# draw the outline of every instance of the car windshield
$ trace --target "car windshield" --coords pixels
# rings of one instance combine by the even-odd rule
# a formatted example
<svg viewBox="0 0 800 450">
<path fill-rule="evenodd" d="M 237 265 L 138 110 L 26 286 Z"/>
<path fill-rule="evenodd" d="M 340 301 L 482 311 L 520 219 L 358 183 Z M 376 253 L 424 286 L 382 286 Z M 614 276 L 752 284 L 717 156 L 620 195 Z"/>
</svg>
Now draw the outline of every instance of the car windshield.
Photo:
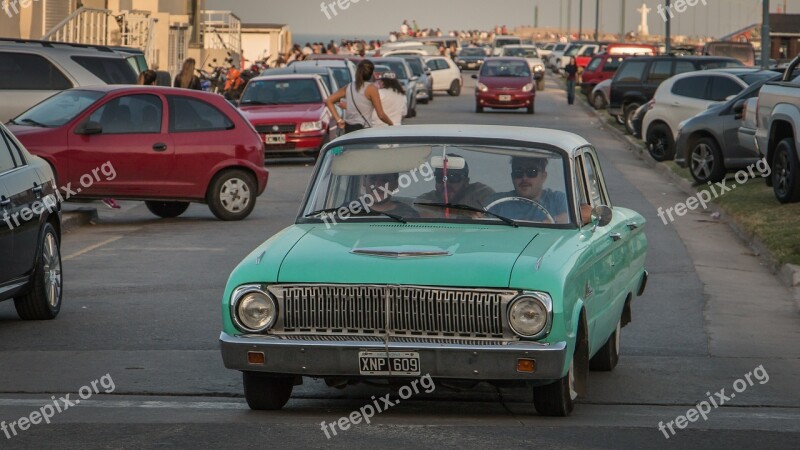
<svg viewBox="0 0 800 450">
<path fill-rule="evenodd" d="M 520 39 L 497 39 L 494 44 L 496 48 L 502 47 L 508 45 L 518 45 L 521 43 Z"/>
<path fill-rule="evenodd" d="M 58 127 L 65 124 L 70 121 L 89 107 L 104 95 L 102 92 L 81 90 L 67 90 L 54 95 L 39 103 L 12 120 L 13 123 L 49 127 Z"/>
<path fill-rule="evenodd" d="M 481 48 L 463 48 L 459 56 L 485 56 L 485 51 Z"/>
<path fill-rule="evenodd" d="M 535 48 L 506 47 L 503 52 L 503 56 L 519 57 L 528 58 L 537 58 L 538 54 Z"/>
<path fill-rule="evenodd" d="M 566 159 L 555 150 L 473 143 L 465 141 L 449 144 L 412 143 L 396 144 L 387 140 L 381 143 L 338 146 L 325 152 L 315 179 L 309 191 L 309 196 L 298 221 L 303 222 L 321 220 L 328 224 L 346 216 L 353 221 L 464 221 L 517 226 L 559 226 L 575 223 L 571 206 L 573 196 L 569 194 Z"/>
<path fill-rule="evenodd" d="M 577 54 L 580 49 L 580 47 L 578 46 L 571 46 L 570 48 L 565 51 L 564 56 L 573 56 L 577 55 Z"/>
<path fill-rule="evenodd" d="M 278 79 L 276 80 L 254 80 L 249 83 L 241 98 L 240 105 L 275 105 L 321 103 L 323 100 L 322 95 L 316 83 L 313 79 Z"/>
<path fill-rule="evenodd" d="M 775 78 L 776 73 L 769 71 L 761 71 L 759 72 L 743 74 L 737 76 L 750 86 L 757 83 Z"/>
<path fill-rule="evenodd" d="M 346 67 L 330 67 L 337 85 L 340 86 L 344 86 L 351 82 L 351 75 L 350 70 Z"/>
<path fill-rule="evenodd" d="M 528 65 L 525 61 L 490 61 L 485 63 L 481 69 L 480 76 L 485 77 L 531 77 L 531 74 Z"/>
</svg>

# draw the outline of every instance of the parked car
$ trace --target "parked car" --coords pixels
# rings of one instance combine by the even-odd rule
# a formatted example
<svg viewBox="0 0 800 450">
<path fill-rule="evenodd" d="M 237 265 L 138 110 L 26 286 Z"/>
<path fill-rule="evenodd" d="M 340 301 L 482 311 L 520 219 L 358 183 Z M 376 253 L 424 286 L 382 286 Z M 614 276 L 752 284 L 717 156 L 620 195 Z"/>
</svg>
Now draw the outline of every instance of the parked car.
<svg viewBox="0 0 800 450">
<path fill-rule="evenodd" d="M 336 85 L 340 88 L 352 82 L 355 77 L 356 67 L 350 60 L 325 60 L 317 59 L 313 60 L 293 61 L 288 64 L 288 67 L 298 66 L 299 67 L 306 67 L 310 66 L 319 67 L 327 67 L 331 70 L 336 81 Z"/>
<path fill-rule="evenodd" d="M 680 123 L 704 111 L 714 103 L 726 101 L 736 96 L 752 83 L 762 79 L 758 69 L 741 68 L 737 69 L 724 69 L 690 72 L 676 75 L 663 82 L 656 91 L 652 108 L 646 115 L 642 124 L 642 134 L 645 138 L 650 155 L 658 161 L 671 160 L 675 154 L 675 145 Z"/>
<path fill-rule="evenodd" d="M 649 44 L 627 43 L 609 43 L 605 49 L 605 53 L 612 55 L 626 55 L 630 56 L 635 55 L 655 56 L 658 55 L 658 49 L 656 46 Z"/>
<path fill-rule="evenodd" d="M 62 303 L 62 277 L 60 249 L 61 233 L 61 197 L 55 182 L 53 172 L 44 160 L 30 154 L 22 144 L 0 123 L 0 211 L 2 218 L 0 225 L 0 301 L 13 299 L 15 308 L 20 318 L 24 320 L 44 320 L 56 318 Z"/>
<path fill-rule="evenodd" d="M 731 57 L 736 59 L 746 66 L 754 66 L 756 59 L 755 51 L 753 45 L 748 42 L 715 41 L 704 44 L 702 53 L 703 55 Z"/>
<path fill-rule="evenodd" d="M 542 60 L 546 63 L 547 59 L 552 52 L 552 50 L 556 43 L 544 43 L 540 42 L 537 46 L 539 50 L 539 55 Z"/>
<path fill-rule="evenodd" d="M 416 99 L 418 103 L 426 104 L 433 99 L 433 82 L 430 69 L 426 66 L 422 56 L 410 55 L 397 55 L 401 58 L 405 59 L 411 69 L 413 76 L 417 78 L 415 85 L 416 85 Z"/>
<path fill-rule="evenodd" d="M 586 67 L 595 53 L 599 53 L 601 49 L 601 44 L 595 43 L 574 43 L 555 61 L 553 69 L 556 72 L 560 73 L 566 66 L 569 62 L 571 57 L 576 58 L 576 64 L 579 67 Z"/>
<path fill-rule="evenodd" d="M 561 57 L 571 44 L 563 43 L 557 43 L 552 47 L 551 52 L 547 57 L 545 61 L 547 67 L 552 68 L 557 60 Z"/>
<path fill-rule="evenodd" d="M 427 66 L 431 71 L 431 75 L 433 79 L 433 86 L 434 92 L 441 91 L 445 91 L 452 96 L 459 96 L 463 85 L 463 79 L 460 70 L 453 60 L 449 58 L 440 56 L 424 57 Z"/>
<path fill-rule="evenodd" d="M 593 57 L 582 73 L 581 78 L 581 91 L 586 95 L 590 94 L 596 85 L 606 80 L 611 80 L 621 64 L 630 55 L 610 55 L 606 53 L 602 53 Z"/>
<path fill-rule="evenodd" d="M 11 120 L 9 128 L 31 153 L 45 159 L 52 168 L 59 185 L 79 187 L 73 197 L 91 199 L 111 197 L 119 199 L 143 200 L 150 211 L 159 217 L 175 217 L 183 213 L 191 202 L 206 203 L 215 216 L 223 220 L 241 220 L 248 216 L 255 206 L 256 198 L 266 187 L 268 173 L 264 166 L 263 142 L 256 131 L 237 109 L 221 96 L 201 91 L 150 86 L 115 86 L 108 85 L 70 89 L 52 96 Z M 86 174 L 96 173 L 103 163 L 110 163 L 115 170 L 113 179 L 98 177 L 88 185 L 83 181 Z"/>
<path fill-rule="evenodd" d="M 418 77 L 415 77 L 408 63 L 403 57 L 381 57 L 379 58 L 373 57 L 368 59 L 372 61 L 375 65 L 383 65 L 389 67 L 395 74 L 398 81 L 400 81 L 406 91 L 407 101 L 407 118 L 415 117 L 417 114 L 416 108 L 417 104 L 417 89 Z"/>
<path fill-rule="evenodd" d="M 513 109 L 525 108 L 528 114 L 535 114 L 535 88 L 529 66 L 525 59 L 516 57 L 494 57 L 487 59 L 478 74 L 471 76 L 477 80 L 475 94 L 475 107 L 477 113 L 482 113 L 484 108 Z"/>
<path fill-rule="evenodd" d="M 536 128 L 469 125 L 429 125 L 363 130 L 337 138 L 324 148 L 296 222 L 256 248 L 231 273 L 222 297 L 221 357 L 226 368 L 242 372 L 245 399 L 252 410 L 281 410 L 304 377 L 323 378 L 329 386 L 343 387 L 360 382 L 397 381 L 423 375 L 441 382 L 487 382 L 496 386 L 523 385 L 532 389 L 535 409 L 545 416 L 569 416 L 577 397 L 586 393 L 589 370 L 612 371 L 618 362 L 621 328 L 631 321 L 634 297 L 643 293 L 647 282 L 645 219 L 635 211 L 612 205 L 595 149 L 585 139 L 568 132 Z M 435 201 L 436 183 L 450 172 L 464 174 L 470 166 L 481 174 L 483 207 Z M 362 187 L 383 182 L 392 193 L 371 193 Z M 378 209 L 360 207 L 376 199 L 386 206 Z M 516 195 L 538 195 L 543 195 L 538 202 Z"/>
<path fill-rule="evenodd" d="M 590 94 L 590 98 L 592 106 L 596 109 L 604 109 L 607 107 L 611 83 L 611 79 L 606 79 L 595 86 Z"/>
<path fill-rule="evenodd" d="M 504 35 L 498 35 L 493 38 L 492 43 L 491 56 L 500 56 L 502 53 L 502 47 L 509 45 L 522 45 L 522 39 L 516 36 Z"/>
<path fill-rule="evenodd" d="M 782 75 L 772 71 L 759 71 L 752 74 L 760 78 L 732 99 L 715 105 L 680 124 L 676 144 L 675 163 L 681 167 L 688 167 L 694 180 L 701 184 L 721 181 L 728 172 L 745 168 L 754 163 L 760 158 L 754 142 L 755 130 L 755 111 L 751 110 L 745 121 L 745 103 L 749 101 L 756 102 L 759 91 L 765 82 L 778 80 Z M 749 133 L 743 134 L 742 129 L 747 125 L 742 122 L 752 122 Z"/>
<path fill-rule="evenodd" d="M 637 109 L 652 98 L 659 85 L 665 80 L 677 74 L 708 69 L 743 67 L 739 61 L 731 58 L 702 56 L 690 56 L 678 57 L 666 55 L 653 57 L 645 56 L 638 56 L 629 58 L 622 62 L 613 79 L 611 86 L 608 113 L 613 116 L 622 116 L 622 123 L 626 123 Z"/>
<path fill-rule="evenodd" d="M 460 70 L 479 69 L 486 58 L 486 55 L 484 49 L 477 47 L 464 47 L 458 55 L 455 62 Z"/>
<path fill-rule="evenodd" d="M 136 84 L 138 75 L 124 57 L 108 47 L 78 44 L 5 38 L 0 38 L 0 107 L 0 122 L 6 122 L 41 101 L 60 91 L 80 86 L 108 84 Z"/>
<path fill-rule="evenodd" d="M 530 70 L 536 82 L 536 89 L 540 91 L 545 89 L 545 69 L 544 64 L 538 56 L 538 53 L 536 47 L 532 45 L 508 45 L 503 47 L 501 56 L 506 57 L 522 57 L 528 62 Z"/>
<path fill-rule="evenodd" d="M 760 155 L 766 158 L 771 170 L 771 176 L 767 178 L 767 183 L 772 187 L 777 200 L 781 203 L 790 203 L 800 201 L 800 159 L 797 152 L 800 147 L 800 90 L 800 78 L 794 70 L 800 67 L 800 54 L 787 67 L 780 81 L 767 82 L 760 90 L 758 95 L 756 141 Z"/>
<path fill-rule="evenodd" d="M 315 157 L 324 145 L 337 135 L 338 127 L 323 101 L 330 95 L 320 76 L 313 74 L 297 75 L 270 75 L 257 77 L 250 81 L 245 89 L 239 104 L 239 108 L 263 139 L 265 155 L 286 154 L 301 154 Z"/>
<path fill-rule="evenodd" d="M 328 91 L 332 93 L 337 91 L 344 86 L 339 84 L 336 74 L 332 67 L 327 66 L 305 65 L 294 65 L 283 68 L 268 69 L 259 74 L 262 76 L 277 76 L 299 74 L 310 74 L 319 75 L 322 79 Z"/>
</svg>

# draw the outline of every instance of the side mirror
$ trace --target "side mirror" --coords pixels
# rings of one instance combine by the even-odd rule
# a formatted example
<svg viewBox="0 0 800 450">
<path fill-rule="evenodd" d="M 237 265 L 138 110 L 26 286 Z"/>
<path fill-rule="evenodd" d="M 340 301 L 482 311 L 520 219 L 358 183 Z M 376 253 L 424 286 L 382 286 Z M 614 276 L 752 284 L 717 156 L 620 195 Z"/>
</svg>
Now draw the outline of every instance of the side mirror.
<svg viewBox="0 0 800 450">
<path fill-rule="evenodd" d="M 409 79 L 412 81 L 416 81 L 420 78 L 418 76 L 414 76 Z"/>
<path fill-rule="evenodd" d="M 592 217 L 593 231 L 598 227 L 603 227 L 609 224 L 612 218 L 613 214 L 611 208 L 605 205 L 599 205 L 592 210 Z"/>
<path fill-rule="evenodd" d="M 472 74 L 471 77 L 473 79 L 478 79 L 478 78 L 477 74 Z"/>
<path fill-rule="evenodd" d="M 102 126 L 100 123 L 92 121 L 87 121 L 81 125 L 76 129 L 75 133 L 81 135 L 92 135 L 101 134 L 103 130 L 102 131 Z"/>
<path fill-rule="evenodd" d="M 738 120 L 742 119 L 743 115 L 744 108 L 746 101 L 745 99 L 740 99 L 740 100 L 736 102 L 733 106 L 731 110 L 734 114 L 734 119 Z"/>
</svg>

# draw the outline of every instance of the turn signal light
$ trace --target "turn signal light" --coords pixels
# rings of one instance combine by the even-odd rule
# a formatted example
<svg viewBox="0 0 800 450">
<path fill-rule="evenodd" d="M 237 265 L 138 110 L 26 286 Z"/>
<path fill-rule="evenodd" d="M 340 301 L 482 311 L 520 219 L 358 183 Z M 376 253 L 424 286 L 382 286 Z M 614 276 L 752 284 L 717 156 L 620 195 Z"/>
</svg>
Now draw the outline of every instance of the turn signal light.
<svg viewBox="0 0 800 450">
<path fill-rule="evenodd" d="M 525 373 L 531 373 L 535 372 L 536 364 L 534 359 L 523 359 L 521 358 L 517 360 L 517 371 Z"/>
<path fill-rule="evenodd" d="M 252 352 L 252 351 L 247 353 L 247 357 L 249 365 L 250 364 L 261 364 L 261 365 L 265 364 L 265 354 L 262 352 Z"/>
</svg>

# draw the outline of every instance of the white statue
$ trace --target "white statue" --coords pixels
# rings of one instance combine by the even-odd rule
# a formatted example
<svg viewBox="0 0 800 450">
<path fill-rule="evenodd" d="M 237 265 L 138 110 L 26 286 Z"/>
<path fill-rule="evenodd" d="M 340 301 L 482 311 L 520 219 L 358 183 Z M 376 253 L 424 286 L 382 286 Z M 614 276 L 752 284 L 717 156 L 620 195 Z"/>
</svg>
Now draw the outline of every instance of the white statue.
<svg viewBox="0 0 800 450">
<path fill-rule="evenodd" d="M 648 21 L 647 18 L 648 14 L 653 10 L 647 7 L 646 3 L 643 3 L 641 7 L 636 10 L 641 13 L 641 23 L 638 28 L 639 34 L 643 36 L 649 35 Z"/>
</svg>

